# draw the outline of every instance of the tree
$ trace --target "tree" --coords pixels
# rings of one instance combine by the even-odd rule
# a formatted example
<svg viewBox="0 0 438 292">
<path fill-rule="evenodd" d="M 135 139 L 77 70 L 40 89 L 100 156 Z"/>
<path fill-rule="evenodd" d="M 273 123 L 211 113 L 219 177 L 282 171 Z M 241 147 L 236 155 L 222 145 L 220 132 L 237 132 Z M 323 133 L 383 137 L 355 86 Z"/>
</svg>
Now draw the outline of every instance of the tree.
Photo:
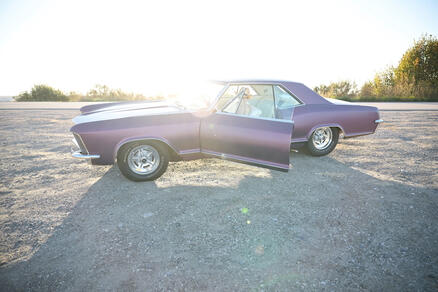
<svg viewBox="0 0 438 292">
<path fill-rule="evenodd" d="M 375 97 L 377 96 L 375 88 L 374 83 L 370 81 L 367 82 L 366 81 L 362 87 L 361 87 L 359 95 L 361 96 L 359 97 L 364 97 L 368 98 L 371 97 Z"/>
<path fill-rule="evenodd" d="M 410 48 L 403 56 L 396 71 L 397 78 L 406 78 L 416 84 L 422 81 L 427 81 L 436 86 L 438 86 L 438 39 L 431 35 L 427 36 L 425 35 L 420 38 L 420 40 L 415 42 L 413 47 Z"/>
<path fill-rule="evenodd" d="M 398 66 L 395 70 L 395 74 L 396 82 L 400 84 L 405 84 L 407 91 L 406 93 L 415 95 L 422 94 L 431 96 L 432 95 L 438 95 L 438 39 L 431 35 L 424 35 L 409 49 L 406 52 L 403 56 Z"/>
<path fill-rule="evenodd" d="M 383 71 L 376 74 L 373 80 L 365 83 L 362 87 L 360 93 L 360 97 L 373 97 L 377 98 L 386 97 L 392 97 L 405 98 L 410 97 L 422 100 L 433 100 L 438 98 L 438 39 L 430 35 L 428 36 L 424 35 L 419 40 L 415 42 L 413 46 L 407 50 L 401 59 L 397 67 L 390 67 Z"/>
<path fill-rule="evenodd" d="M 394 67 L 390 67 L 385 70 L 381 72 L 376 74 L 375 76 L 373 85 L 376 96 L 393 96 L 395 95 L 393 90 L 394 88 L 395 83 L 394 76 Z"/>
<path fill-rule="evenodd" d="M 62 92 L 49 86 L 45 85 L 35 85 L 31 90 L 31 92 L 24 92 L 14 98 L 18 101 L 68 101 L 68 97 Z"/>
</svg>

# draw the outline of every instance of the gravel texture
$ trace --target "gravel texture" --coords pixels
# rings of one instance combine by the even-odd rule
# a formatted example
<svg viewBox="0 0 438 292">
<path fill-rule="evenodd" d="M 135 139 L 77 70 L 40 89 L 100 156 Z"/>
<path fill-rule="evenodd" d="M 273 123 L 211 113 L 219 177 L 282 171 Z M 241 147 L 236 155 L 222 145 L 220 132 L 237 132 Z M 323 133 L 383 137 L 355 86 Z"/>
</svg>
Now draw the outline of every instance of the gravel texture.
<svg viewBox="0 0 438 292">
<path fill-rule="evenodd" d="M 438 291 L 438 112 L 383 112 L 384 123 L 374 135 L 340 141 L 336 150 L 327 157 L 316 158 L 300 153 L 291 153 L 292 170 L 286 173 L 214 159 L 171 163 L 166 173 L 155 182 L 135 183 L 123 178 L 116 166 L 91 166 L 87 162 L 70 158 L 71 120 L 78 112 L 70 110 L 21 111 L 1 110 L 0 118 L 0 291 L 165 291 L 169 290 L 194 291 L 219 290 L 224 291 L 347 290 Z"/>
</svg>

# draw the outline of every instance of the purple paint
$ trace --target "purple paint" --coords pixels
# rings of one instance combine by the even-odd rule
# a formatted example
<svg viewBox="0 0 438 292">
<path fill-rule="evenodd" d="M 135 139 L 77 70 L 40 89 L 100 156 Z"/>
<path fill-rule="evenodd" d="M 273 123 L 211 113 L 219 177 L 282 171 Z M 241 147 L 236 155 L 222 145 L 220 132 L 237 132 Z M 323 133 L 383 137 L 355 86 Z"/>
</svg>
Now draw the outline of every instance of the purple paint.
<svg viewBox="0 0 438 292">
<path fill-rule="evenodd" d="M 141 140 L 154 140 L 166 144 L 173 153 L 173 158 L 188 160 L 211 156 L 220 157 L 284 170 L 289 168 L 289 155 L 291 142 L 306 142 L 315 129 L 323 126 L 338 127 L 346 138 L 374 133 L 377 127 L 375 121 L 379 119 L 378 108 L 348 104 L 333 104 L 302 84 L 288 81 L 262 80 L 227 81 L 225 84 L 273 84 L 280 85 L 300 100 L 302 104 L 295 107 L 276 111 L 277 116 L 287 120 L 255 118 L 218 112 L 212 109 L 194 112 L 180 110 L 165 102 L 154 102 L 148 101 L 120 103 L 109 103 L 86 106 L 81 109 L 82 115 L 74 119 L 80 123 L 72 127 L 71 131 L 80 135 L 90 154 L 100 155 L 100 158 L 92 159 L 93 164 L 113 164 L 119 148 L 126 143 Z"/>
</svg>

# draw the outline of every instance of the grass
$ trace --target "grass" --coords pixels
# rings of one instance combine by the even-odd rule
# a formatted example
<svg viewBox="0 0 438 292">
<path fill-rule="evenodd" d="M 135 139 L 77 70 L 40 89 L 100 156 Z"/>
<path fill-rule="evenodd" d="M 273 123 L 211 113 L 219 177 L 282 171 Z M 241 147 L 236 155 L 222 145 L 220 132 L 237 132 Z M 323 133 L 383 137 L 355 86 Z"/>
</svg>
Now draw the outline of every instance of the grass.
<svg viewBox="0 0 438 292">
<path fill-rule="evenodd" d="M 410 96 L 412 97 L 339 97 L 335 99 L 337 99 L 352 102 L 438 102 L 438 97 L 426 98 L 421 98 Z"/>
</svg>

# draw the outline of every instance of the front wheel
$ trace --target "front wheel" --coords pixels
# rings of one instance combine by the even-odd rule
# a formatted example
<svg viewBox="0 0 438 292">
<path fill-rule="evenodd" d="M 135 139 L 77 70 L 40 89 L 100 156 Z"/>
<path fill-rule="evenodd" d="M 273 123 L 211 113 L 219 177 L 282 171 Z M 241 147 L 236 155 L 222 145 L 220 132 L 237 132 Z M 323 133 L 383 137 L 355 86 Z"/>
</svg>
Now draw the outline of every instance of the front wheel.
<svg viewBox="0 0 438 292">
<path fill-rule="evenodd" d="M 117 155 L 117 163 L 122 174 L 127 178 L 134 181 L 147 181 L 154 180 L 161 176 L 166 170 L 169 161 L 168 154 L 165 148 L 155 143 L 150 142 L 133 142 L 135 143 L 130 143 L 121 147 Z"/>
<path fill-rule="evenodd" d="M 307 148 L 310 154 L 314 156 L 321 156 L 326 155 L 333 151 L 336 146 L 338 142 L 339 136 L 339 130 L 336 128 L 325 127 L 321 127 L 316 129 L 312 134 L 307 144 Z"/>
</svg>

